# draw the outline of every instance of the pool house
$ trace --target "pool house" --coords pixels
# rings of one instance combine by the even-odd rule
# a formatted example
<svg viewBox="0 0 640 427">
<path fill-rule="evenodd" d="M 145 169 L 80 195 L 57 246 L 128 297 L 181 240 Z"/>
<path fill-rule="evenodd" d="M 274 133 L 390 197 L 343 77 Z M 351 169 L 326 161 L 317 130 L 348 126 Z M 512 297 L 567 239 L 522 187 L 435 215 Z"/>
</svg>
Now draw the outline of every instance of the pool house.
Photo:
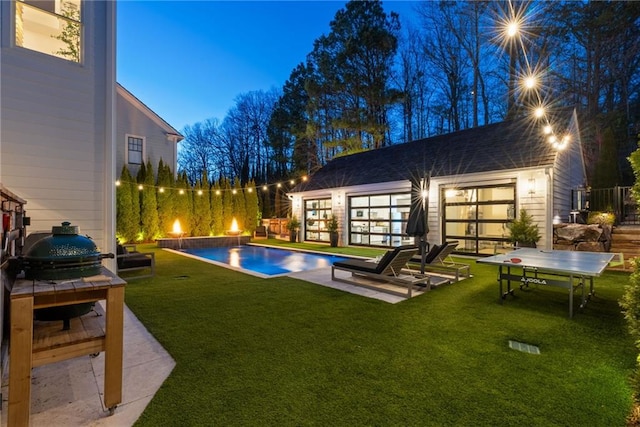
<svg viewBox="0 0 640 427">
<path fill-rule="evenodd" d="M 586 177 L 579 127 L 575 110 L 559 114 L 544 125 L 527 118 L 507 121 L 335 158 L 289 192 L 293 214 L 301 219 L 301 239 L 310 242 L 329 242 L 326 220 L 334 214 L 339 222 L 339 245 L 382 247 L 393 247 L 413 243 L 415 238 L 405 234 L 411 201 L 411 179 L 428 181 L 427 221 L 429 230 L 427 239 L 430 244 L 458 240 L 457 253 L 479 256 L 493 253 L 507 242 L 508 230 L 507 225 L 523 209 L 533 216 L 542 236 L 537 247 L 552 248 L 553 222 L 566 221 L 572 208 L 572 190 L 585 185 Z"/>
</svg>

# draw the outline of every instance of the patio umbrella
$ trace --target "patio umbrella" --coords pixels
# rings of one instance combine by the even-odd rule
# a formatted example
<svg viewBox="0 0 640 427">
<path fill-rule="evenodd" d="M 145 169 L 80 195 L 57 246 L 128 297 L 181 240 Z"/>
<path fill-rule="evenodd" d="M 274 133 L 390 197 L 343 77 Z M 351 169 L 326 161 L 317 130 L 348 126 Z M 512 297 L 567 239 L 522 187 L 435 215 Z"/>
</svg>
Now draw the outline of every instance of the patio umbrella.
<svg viewBox="0 0 640 427">
<path fill-rule="evenodd" d="M 428 210 L 428 193 L 430 181 L 430 174 L 425 174 L 421 180 L 415 177 L 411 177 L 411 203 L 410 210 L 405 232 L 409 236 L 420 237 L 421 265 L 421 273 L 424 274 L 426 251 L 426 237 L 429 231 L 427 214 Z"/>
</svg>

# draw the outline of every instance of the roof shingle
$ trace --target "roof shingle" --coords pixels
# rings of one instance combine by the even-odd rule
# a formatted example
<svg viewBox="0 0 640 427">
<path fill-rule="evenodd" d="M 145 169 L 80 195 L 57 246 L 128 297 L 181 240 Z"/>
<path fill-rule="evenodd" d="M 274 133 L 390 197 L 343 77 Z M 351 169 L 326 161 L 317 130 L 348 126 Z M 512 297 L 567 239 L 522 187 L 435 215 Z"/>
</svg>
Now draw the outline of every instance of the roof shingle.
<svg viewBox="0 0 640 427">
<path fill-rule="evenodd" d="M 516 120 L 497 123 L 368 151 L 335 158 L 320 169 L 306 182 L 301 183 L 291 191 L 296 192 L 403 180 L 407 180 L 412 176 L 421 176 L 426 172 L 430 172 L 432 177 L 461 175 L 473 173 L 547 166 L 553 166 L 557 150 L 546 141 L 539 126 L 534 124 L 529 120 Z M 564 120 L 566 126 L 569 120 Z"/>
</svg>

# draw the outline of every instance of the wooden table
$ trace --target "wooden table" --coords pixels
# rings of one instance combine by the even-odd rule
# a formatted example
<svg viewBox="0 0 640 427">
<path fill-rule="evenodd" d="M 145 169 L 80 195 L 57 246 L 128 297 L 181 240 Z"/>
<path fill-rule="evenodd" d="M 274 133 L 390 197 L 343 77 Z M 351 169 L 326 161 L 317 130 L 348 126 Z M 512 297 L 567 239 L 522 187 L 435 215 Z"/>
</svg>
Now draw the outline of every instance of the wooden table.
<svg viewBox="0 0 640 427">
<path fill-rule="evenodd" d="M 10 293 L 10 346 L 8 426 L 29 426 L 31 395 L 31 371 L 33 367 L 105 351 L 104 403 L 111 414 L 122 400 L 123 332 L 124 281 L 103 267 L 101 277 L 53 281 L 17 279 Z M 51 333 L 51 328 L 34 327 L 33 313 L 35 309 L 98 301 L 106 299 L 106 316 L 99 317 L 101 325 L 93 321 L 72 321 L 72 328 L 67 331 L 62 331 L 62 320 L 55 333 Z"/>
</svg>

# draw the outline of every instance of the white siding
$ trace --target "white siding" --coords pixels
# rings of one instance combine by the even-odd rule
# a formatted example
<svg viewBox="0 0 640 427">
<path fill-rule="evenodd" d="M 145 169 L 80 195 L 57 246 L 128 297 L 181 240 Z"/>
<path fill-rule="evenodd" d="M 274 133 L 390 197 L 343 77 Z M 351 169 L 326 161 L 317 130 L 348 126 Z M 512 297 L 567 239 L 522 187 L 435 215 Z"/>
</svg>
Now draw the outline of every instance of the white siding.
<svg viewBox="0 0 640 427">
<path fill-rule="evenodd" d="M 172 172 L 176 174 L 177 156 L 177 142 L 167 136 L 168 133 L 176 132 L 175 130 L 162 125 L 163 120 L 157 116 L 128 93 L 121 88 L 118 88 L 116 109 L 117 113 L 117 173 L 119 177 L 126 160 L 127 135 L 144 138 L 144 163 L 150 160 L 156 175 L 160 158 L 166 164 L 170 165 Z M 135 177 L 138 172 L 140 165 L 127 165 L 131 174 Z"/>
<path fill-rule="evenodd" d="M 83 5 L 84 29 L 84 62 L 80 64 L 30 50 L 12 46 L 12 2 L 2 2 L 2 35 L 1 88 L 0 181 L 27 200 L 26 210 L 33 223 L 28 231 L 47 230 L 63 221 L 69 221 L 80 228 L 81 233 L 91 236 L 103 251 L 113 252 L 114 246 L 114 214 L 113 183 L 115 179 L 115 157 L 113 107 L 115 76 L 115 2 L 85 1 Z"/>
<path fill-rule="evenodd" d="M 566 149 L 558 152 L 554 166 L 553 173 L 554 182 L 553 189 L 553 215 L 559 215 L 564 222 L 568 221 L 569 213 L 571 209 L 571 190 L 586 185 L 586 177 L 581 138 L 577 123 L 575 111 L 569 129 L 571 136 L 571 141 Z"/>
</svg>

